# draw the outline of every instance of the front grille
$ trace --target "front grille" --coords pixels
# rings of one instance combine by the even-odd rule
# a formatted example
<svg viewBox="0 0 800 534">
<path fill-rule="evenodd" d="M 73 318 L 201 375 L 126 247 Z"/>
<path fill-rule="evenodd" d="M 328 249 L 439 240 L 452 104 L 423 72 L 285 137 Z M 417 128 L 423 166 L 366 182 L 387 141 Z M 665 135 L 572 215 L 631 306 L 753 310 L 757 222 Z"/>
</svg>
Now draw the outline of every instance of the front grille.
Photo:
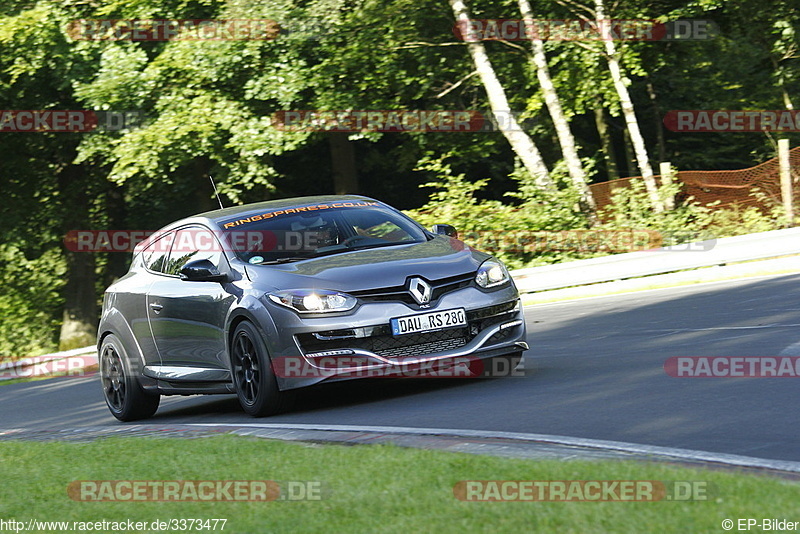
<svg viewBox="0 0 800 534">
<path fill-rule="evenodd" d="M 467 312 L 467 327 L 455 328 L 430 332 L 393 336 L 389 324 L 370 327 L 354 328 L 302 334 L 296 336 L 301 349 L 305 354 L 343 349 L 359 349 L 368 351 L 389 359 L 412 357 L 419 357 L 460 348 L 468 343 L 481 331 L 510 319 L 510 315 L 515 311 L 518 300 Z M 498 332 L 489 340 L 493 343 L 501 341 L 509 337 L 514 329 L 508 328 Z"/>
<path fill-rule="evenodd" d="M 382 336 L 374 338 L 372 352 L 386 358 L 398 358 L 422 356 L 459 348 L 468 342 L 468 330 L 464 328 L 459 328 L 432 332 L 413 334 L 398 337 L 390 336 Z"/>
<path fill-rule="evenodd" d="M 418 333 L 399 336 L 393 336 L 388 328 L 385 333 L 365 337 L 345 339 L 336 339 L 325 341 L 319 340 L 312 334 L 302 334 L 297 336 L 304 352 L 310 353 L 342 349 L 359 349 L 372 352 L 386 358 L 400 358 L 421 356 L 458 348 L 466 344 L 472 338 L 468 334 L 468 328 L 456 328 L 432 332 Z"/>
<path fill-rule="evenodd" d="M 350 292 L 349 294 L 363 301 L 368 302 L 390 301 L 401 302 L 414 306 L 419 305 L 412 297 L 408 291 L 406 285 L 368 290 Z M 474 272 L 436 280 L 426 280 L 432 287 L 431 302 L 435 302 L 440 297 L 445 294 L 471 285 L 474 278 Z"/>
<path fill-rule="evenodd" d="M 508 339 L 511 335 L 514 329 L 512 328 L 505 328 L 497 332 L 490 338 L 490 342 L 499 342 Z"/>
</svg>

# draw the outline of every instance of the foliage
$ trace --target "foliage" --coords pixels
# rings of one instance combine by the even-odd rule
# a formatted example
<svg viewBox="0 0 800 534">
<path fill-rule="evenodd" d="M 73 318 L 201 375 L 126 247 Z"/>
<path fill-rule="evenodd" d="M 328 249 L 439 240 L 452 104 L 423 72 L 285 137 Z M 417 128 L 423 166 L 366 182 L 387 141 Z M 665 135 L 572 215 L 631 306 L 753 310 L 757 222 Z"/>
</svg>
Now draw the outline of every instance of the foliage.
<svg viewBox="0 0 800 534">
<path fill-rule="evenodd" d="M 600 215 L 606 221 L 601 227 L 610 231 L 628 230 L 650 230 L 660 233 L 663 245 L 669 245 L 696 238 L 699 229 L 696 223 L 698 216 L 706 210 L 689 199 L 679 203 L 672 209 L 656 213 L 651 209 L 648 195 L 643 181 L 631 181 L 629 187 L 616 189 L 612 194 L 612 204 Z M 659 196 L 662 202 L 669 198 L 675 198 L 681 187 L 679 183 L 674 182 L 659 186 Z"/>
<path fill-rule="evenodd" d="M 778 229 L 784 227 L 784 221 L 776 207 L 768 213 L 764 213 L 754 206 L 744 207 L 733 206 L 725 208 L 718 208 L 718 201 L 710 205 L 701 205 L 690 197 L 683 200 L 672 210 L 656 213 L 649 209 L 649 200 L 643 182 L 631 182 L 631 187 L 617 189 L 612 196 L 612 203 L 602 216 L 608 221 L 600 227 L 612 230 L 651 230 L 658 233 L 662 245 L 667 246 L 707 239 L 715 239 Z M 668 198 L 675 198 L 681 187 L 677 181 L 660 187 L 659 191 L 662 201 Z"/>
<path fill-rule="evenodd" d="M 12 244 L 0 244 L 0 263 L 3 282 L 0 286 L 0 316 L 4 318 L 0 323 L 0 361 L 18 357 L 41 354 L 55 349 L 57 345 L 55 335 L 58 322 L 52 311 L 59 308 L 61 303 L 59 292 L 66 269 L 63 259 L 56 251 L 51 250 L 35 258 L 27 258 L 20 248 Z"/>
<path fill-rule="evenodd" d="M 588 258 L 617 253 L 772 230 L 784 227 L 779 205 L 766 215 L 755 207 L 733 207 L 721 209 L 715 205 L 704 206 L 687 197 L 671 210 L 657 213 L 652 210 L 647 192 L 642 181 L 633 181 L 629 187 L 615 189 L 612 195 L 612 203 L 600 214 L 603 222 L 590 228 L 587 222 L 577 210 L 577 194 L 566 187 L 549 193 L 534 188 L 521 172 L 516 174 L 520 189 L 507 195 L 518 200 L 517 204 L 480 199 L 475 195 L 486 186 L 487 180 L 467 181 L 463 174 L 454 176 L 449 166 L 438 160 L 426 160 L 420 169 L 436 173 L 440 179 L 424 185 L 437 189 L 421 209 L 406 211 L 410 216 L 427 226 L 438 223 L 453 224 L 466 244 L 491 253 L 513 268 Z M 681 187 L 679 183 L 674 182 L 658 188 L 661 199 L 675 198 Z M 633 236 L 628 242 L 626 236 Z"/>
<path fill-rule="evenodd" d="M 511 213 L 510 207 L 494 200 L 479 200 L 475 195 L 487 185 L 487 179 L 470 182 L 466 180 L 463 174 L 453 175 L 451 167 L 442 160 L 425 159 L 420 162 L 417 171 L 426 171 L 437 176 L 436 180 L 425 184 L 421 187 L 437 189 L 430 195 L 429 201 L 419 209 L 406 211 L 407 214 L 425 226 L 442 223 L 455 226 L 461 238 L 468 244 L 488 251 L 490 249 L 476 242 L 493 236 L 498 228 L 502 228 L 504 221 L 508 219 Z M 501 254 L 497 255 L 503 259 Z"/>
<path fill-rule="evenodd" d="M 700 214 L 698 218 L 697 225 L 716 238 L 730 237 L 739 235 L 776 230 L 784 227 L 785 216 L 781 213 L 782 207 L 765 214 L 755 206 L 741 207 L 735 205 L 724 209 L 710 208 Z"/>
<path fill-rule="evenodd" d="M 563 260 L 587 257 L 586 253 L 550 247 L 548 234 L 585 227 L 587 223 L 577 209 L 578 194 L 563 183 L 566 179 L 565 173 L 553 174 L 559 177 L 562 187 L 555 191 L 542 191 L 534 186 L 529 176 L 521 168 L 514 171 L 513 178 L 517 181 L 518 189 L 506 196 L 516 199 L 515 203 L 504 203 L 497 200 L 479 199 L 477 195 L 487 184 L 487 178 L 471 182 L 462 174 L 453 175 L 450 165 L 441 160 L 424 159 L 418 170 L 430 172 L 437 176 L 437 180 L 423 186 L 437 189 L 430 196 L 428 203 L 417 210 L 408 210 L 408 214 L 426 226 L 439 223 L 453 224 L 459 232 L 459 237 L 472 247 L 492 253 L 513 269 L 529 263 L 552 263 Z"/>
</svg>

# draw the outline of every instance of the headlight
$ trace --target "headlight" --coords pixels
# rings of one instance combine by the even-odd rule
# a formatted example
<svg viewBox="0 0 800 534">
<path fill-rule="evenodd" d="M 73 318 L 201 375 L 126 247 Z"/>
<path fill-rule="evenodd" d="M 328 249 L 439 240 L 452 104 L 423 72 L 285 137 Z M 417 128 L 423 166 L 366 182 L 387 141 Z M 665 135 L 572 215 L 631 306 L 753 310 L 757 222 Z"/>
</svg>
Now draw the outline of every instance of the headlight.
<svg viewBox="0 0 800 534">
<path fill-rule="evenodd" d="M 357 300 L 353 297 L 344 293 L 326 290 L 309 290 L 299 290 L 283 291 L 267 295 L 269 299 L 278 304 L 291 308 L 300 313 L 316 313 L 339 312 L 351 310 L 356 306 Z"/>
<path fill-rule="evenodd" d="M 490 259 L 482 263 L 477 272 L 475 279 L 477 284 L 483 288 L 489 288 L 501 285 L 506 283 L 510 280 L 510 276 L 504 264 L 498 260 Z"/>
</svg>

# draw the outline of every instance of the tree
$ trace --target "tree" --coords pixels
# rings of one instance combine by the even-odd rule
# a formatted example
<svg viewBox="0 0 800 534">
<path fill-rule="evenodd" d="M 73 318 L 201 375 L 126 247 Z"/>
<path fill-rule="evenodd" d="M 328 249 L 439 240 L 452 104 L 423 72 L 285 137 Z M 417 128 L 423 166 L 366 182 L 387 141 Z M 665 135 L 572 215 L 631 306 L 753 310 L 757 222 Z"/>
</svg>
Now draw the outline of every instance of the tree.
<svg viewBox="0 0 800 534">
<path fill-rule="evenodd" d="M 619 97 L 621 108 L 634 150 L 636 160 L 653 207 L 654 211 L 659 212 L 664 210 L 664 206 L 658 191 L 658 186 L 655 180 L 645 143 L 639 125 L 619 60 L 619 56 L 615 43 L 608 35 L 610 22 L 606 17 L 605 8 L 603 0 L 594 0 L 594 11 L 596 24 L 604 43 L 605 55 L 614 85 Z"/>
<path fill-rule="evenodd" d="M 89 345 L 94 341 L 97 319 L 96 257 L 91 253 L 69 251 L 62 248 L 63 237 L 69 230 L 90 229 L 96 219 L 98 199 L 106 193 L 103 187 L 98 187 L 100 171 L 75 163 L 76 148 L 85 134 L 75 133 L 3 133 L 4 154 L 14 154 L 11 158 L 3 158 L 1 164 L 5 191 L 14 191 L 18 201 L 4 205 L 3 216 L 8 239 L 3 241 L 18 251 L 12 262 L 27 263 L 44 273 L 58 274 L 56 278 L 40 282 L 31 293 L 31 302 L 13 312 L 24 317 L 30 312 L 37 323 L 43 319 L 36 311 L 39 294 L 50 295 L 57 291 L 58 299 L 48 297 L 45 301 L 51 306 L 49 312 L 60 326 L 59 345 L 64 348 Z M 7 76 L 2 84 L 3 109 L 45 110 L 54 108 L 72 110 L 82 108 L 72 94 L 72 83 L 93 69 L 98 58 L 89 51 L 72 49 L 62 29 L 74 14 L 51 2 L 40 2 L 3 16 L 0 25 L 0 68 Z M 50 345 L 52 337 L 47 336 L 30 344 L 44 348 Z M 22 334 L 22 342 L 32 342 Z"/>
<path fill-rule="evenodd" d="M 550 178 L 548 170 L 538 149 L 531 138 L 525 133 L 510 112 L 510 107 L 503 87 L 496 75 L 491 62 L 482 43 L 469 22 L 470 18 L 467 6 L 463 0 L 449 0 L 457 22 L 464 30 L 464 39 L 475 66 L 477 72 L 484 86 L 488 99 L 493 110 L 508 112 L 508 119 L 498 122 L 499 128 L 538 186 L 544 189 L 554 189 L 555 185 Z"/>
<path fill-rule="evenodd" d="M 587 214 L 590 218 L 594 218 L 594 213 L 596 206 L 588 185 L 588 181 L 578 154 L 573 135 L 568 120 L 563 111 L 558 94 L 551 79 L 545 53 L 543 41 L 536 34 L 533 24 L 533 14 L 529 0 L 519 0 L 519 7 L 528 32 L 533 52 L 532 58 L 536 71 L 538 80 L 544 95 L 544 99 L 553 122 L 570 177 L 574 186 L 579 194 L 581 210 Z"/>
</svg>

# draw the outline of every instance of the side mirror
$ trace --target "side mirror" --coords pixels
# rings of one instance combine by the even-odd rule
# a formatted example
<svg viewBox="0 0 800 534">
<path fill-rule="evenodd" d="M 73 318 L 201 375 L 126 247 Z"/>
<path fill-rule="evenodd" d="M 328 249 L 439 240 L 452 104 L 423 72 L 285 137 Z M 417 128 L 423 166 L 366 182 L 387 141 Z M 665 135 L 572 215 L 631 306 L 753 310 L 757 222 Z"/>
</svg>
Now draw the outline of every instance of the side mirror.
<svg viewBox="0 0 800 534">
<path fill-rule="evenodd" d="M 179 272 L 180 280 L 189 281 L 227 282 L 228 276 L 219 272 L 216 266 L 208 259 L 191 260 L 185 264 Z"/>
<path fill-rule="evenodd" d="M 435 234 L 448 236 L 458 239 L 458 233 L 456 228 L 448 224 L 436 224 L 431 227 L 431 231 Z"/>
</svg>

